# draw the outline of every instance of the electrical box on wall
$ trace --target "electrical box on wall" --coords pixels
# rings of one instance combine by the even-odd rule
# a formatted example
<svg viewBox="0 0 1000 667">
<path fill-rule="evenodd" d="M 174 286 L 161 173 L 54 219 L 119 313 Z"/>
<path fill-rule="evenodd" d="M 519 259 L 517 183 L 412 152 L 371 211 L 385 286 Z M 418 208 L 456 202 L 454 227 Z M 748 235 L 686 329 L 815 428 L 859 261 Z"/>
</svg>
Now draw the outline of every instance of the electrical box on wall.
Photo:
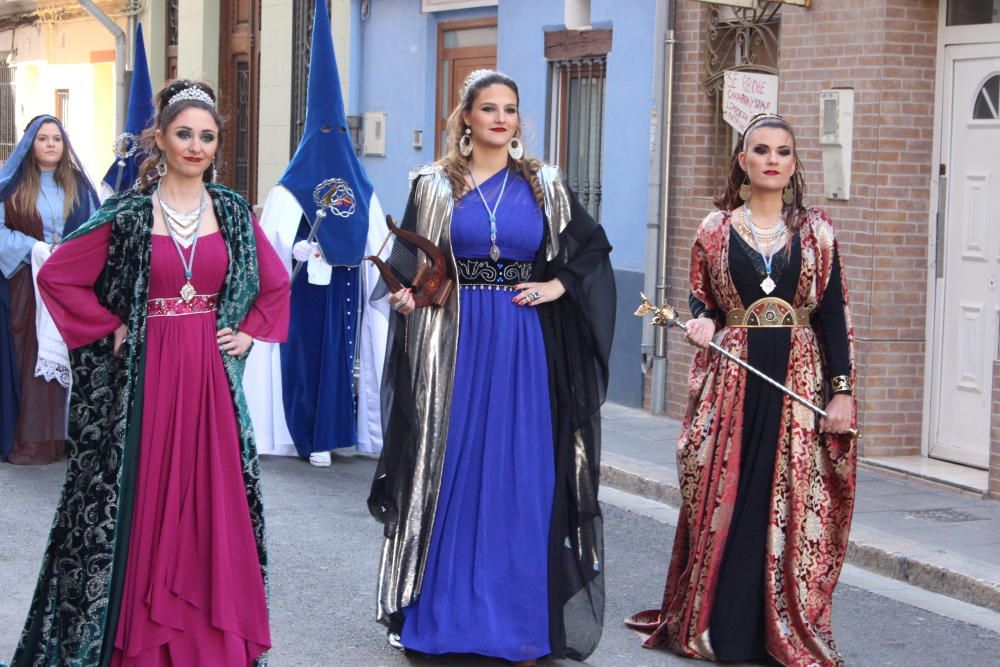
<svg viewBox="0 0 1000 667">
<path fill-rule="evenodd" d="M 363 152 L 365 156 L 386 156 L 386 126 L 387 114 L 384 112 L 365 112 L 363 115 Z"/>
<path fill-rule="evenodd" d="M 823 176 L 823 185 L 826 198 L 836 200 L 848 200 L 850 196 L 852 163 L 854 89 L 839 88 L 820 91 L 820 144 L 822 152 Z"/>
</svg>

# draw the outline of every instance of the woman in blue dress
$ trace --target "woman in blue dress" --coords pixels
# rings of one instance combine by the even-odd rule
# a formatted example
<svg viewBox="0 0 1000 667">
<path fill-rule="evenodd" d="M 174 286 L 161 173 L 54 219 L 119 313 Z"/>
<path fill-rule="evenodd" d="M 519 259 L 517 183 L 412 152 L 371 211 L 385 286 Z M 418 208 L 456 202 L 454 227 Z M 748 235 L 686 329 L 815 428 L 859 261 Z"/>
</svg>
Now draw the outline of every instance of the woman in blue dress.
<svg viewBox="0 0 1000 667">
<path fill-rule="evenodd" d="M 478 70 L 467 78 L 461 101 L 449 119 L 448 155 L 419 171 L 401 227 L 430 239 L 440 247 L 458 285 L 444 305 L 415 309 L 413 295 L 405 289 L 392 295 L 393 319 L 383 386 L 385 444 L 369 501 L 371 511 L 385 526 L 378 603 L 378 619 L 389 627 L 390 642 L 424 654 L 473 653 L 530 665 L 546 655 L 584 659 L 595 649 L 603 622 L 603 534 L 597 498 L 599 455 L 599 407 L 603 401 L 615 311 L 615 289 L 606 236 L 562 182 L 556 169 L 524 156 L 516 83 L 498 71 Z"/>
<path fill-rule="evenodd" d="M 55 244 L 86 221 L 99 204 L 95 190 L 86 176 L 60 121 L 53 116 L 40 115 L 29 123 L 19 143 L 0 171 L 0 459 L 19 464 L 48 464 L 63 457 L 65 445 L 68 390 L 56 378 L 55 369 L 45 369 L 36 377 L 37 344 L 35 295 L 32 277 L 32 252 L 35 244 Z"/>
</svg>

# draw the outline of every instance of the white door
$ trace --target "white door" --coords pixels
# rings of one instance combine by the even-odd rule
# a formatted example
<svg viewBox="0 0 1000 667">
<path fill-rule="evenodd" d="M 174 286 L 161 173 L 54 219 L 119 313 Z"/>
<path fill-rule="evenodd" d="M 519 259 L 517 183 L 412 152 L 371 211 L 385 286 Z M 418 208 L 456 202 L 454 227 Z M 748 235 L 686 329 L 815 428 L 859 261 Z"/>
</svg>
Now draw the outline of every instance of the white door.
<svg viewBox="0 0 1000 667">
<path fill-rule="evenodd" d="M 944 54 L 944 104 L 942 120 L 942 159 L 946 172 L 946 193 L 944 226 L 939 235 L 938 299 L 935 376 L 933 386 L 930 456 L 984 468 L 988 466 L 992 386 L 992 362 L 998 343 L 998 318 L 1000 314 L 1000 166 L 1000 44 L 946 46 Z"/>
</svg>

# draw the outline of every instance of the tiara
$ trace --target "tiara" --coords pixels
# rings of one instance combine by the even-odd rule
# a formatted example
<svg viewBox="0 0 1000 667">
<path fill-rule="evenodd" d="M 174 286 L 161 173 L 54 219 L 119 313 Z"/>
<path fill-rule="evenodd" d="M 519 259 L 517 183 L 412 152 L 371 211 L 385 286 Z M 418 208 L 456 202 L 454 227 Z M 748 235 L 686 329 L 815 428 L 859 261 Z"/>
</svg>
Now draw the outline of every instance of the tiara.
<svg viewBox="0 0 1000 667">
<path fill-rule="evenodd" d="M 777 114 L 762 113 L 750 119 L 747 125 L 742 132 L 742 137 L 743 149 L 746 150 L 746 145 L 751 129 L 758 124 L 767 120 L 778 120 L 784 123 L 788 122 L 781 116 Z"/>
<path fill-rule="evenodd" d="M 173 95 L 169 100 L 166 106 L 169 107 L 179 102 L 187 100 L 198 101 L 204 103 L 213 108 L 215 107 L 215 103 L 211 96 L 201 88 L 197 86 L 189 86 Z"/>
<path fill-rule="evenodd" d="M 491 75 L 499 75 L 505 78 L 509 78 L 507 76 L 495 70 L 487 69 L 475 69 L 466 78 L 464 82 L 462 91 L 464 96 L 477 81 Z"/>
</svg>

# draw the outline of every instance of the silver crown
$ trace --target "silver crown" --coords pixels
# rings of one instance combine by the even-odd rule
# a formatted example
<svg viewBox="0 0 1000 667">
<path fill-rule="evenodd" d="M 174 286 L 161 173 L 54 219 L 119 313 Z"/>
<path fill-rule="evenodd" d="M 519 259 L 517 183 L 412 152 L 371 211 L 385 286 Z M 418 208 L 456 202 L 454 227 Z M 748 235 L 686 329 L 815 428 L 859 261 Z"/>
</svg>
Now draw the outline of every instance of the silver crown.
<svg viewBox="0 0 1000 667">
<path fill-rule="evenodd" d="M 462 92 L 463 90 L 463 97 L 477 81 L 485 77 L 498 74 L 505 77 L 507 76 L 495 70 L 487 69 L 478 69 L 472 71 L 466 78 L 464 82 Z"/>
<path fill-rule="evenodd" d="M 171 97 L 167 103 L 167 107 L 184 100 L 192 100 L 202 102 L 213 108 L 215 107 L 215 103 L 211 96 L 201 88 L 197 86 L 190 86 L 180 91 Z"/>
</svg>

